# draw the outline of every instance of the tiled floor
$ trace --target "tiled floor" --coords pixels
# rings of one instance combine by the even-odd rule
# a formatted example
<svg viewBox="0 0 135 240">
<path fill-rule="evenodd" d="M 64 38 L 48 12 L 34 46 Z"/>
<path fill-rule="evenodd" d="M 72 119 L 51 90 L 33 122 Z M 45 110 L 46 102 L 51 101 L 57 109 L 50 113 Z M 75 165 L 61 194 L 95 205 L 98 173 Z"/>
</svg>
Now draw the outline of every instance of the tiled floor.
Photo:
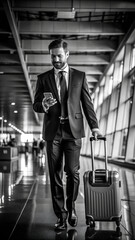
<svg viewBox="0 0 135 240">
<path fill-rule="evenodd" d="M 10 162 L 0 162 L 0 212 L 1 240 L 59 240 L 66 239 L 71 240 L 75 239 L 78 240 L 99 239 L 105 240 L 114 239 L 131 240 L 135 239 L 135 172 L 125 168 L 119 167 L 116 165 L 109 164 L 109 169 L 117 170 L 119 172 L 121 181 L 121 192 L 122 218 L 120 228 L 116 230 L 116 226 L 115 222 L 96 222 L 95 228 L 93 229 L 86 225 L 85 217 L 84 202 L 83 175 L 85 170 L 91 169 L 91 161 L 89 158 L 81 157 L 80 162 L 81 167 L 80 174 L 80 190 L 76 205 L 76 208 L 78 216 L 78 225 L 75 229 L 68 225 L 67 231 L 59 232 L 55 232 L 54 226 L 56 218 L 53 212 L 50 191 L 49 178 L 45 156 L 42 158 L 33 158 L 30 153 L 27 157 L 23 154 L 18 158 L 20 159 Z M 95 159 L 96 168 L 103 168 L 103 161 L 96 161 Z M 65 176 L 63 180 L 65 182 Z"/>
</svg>

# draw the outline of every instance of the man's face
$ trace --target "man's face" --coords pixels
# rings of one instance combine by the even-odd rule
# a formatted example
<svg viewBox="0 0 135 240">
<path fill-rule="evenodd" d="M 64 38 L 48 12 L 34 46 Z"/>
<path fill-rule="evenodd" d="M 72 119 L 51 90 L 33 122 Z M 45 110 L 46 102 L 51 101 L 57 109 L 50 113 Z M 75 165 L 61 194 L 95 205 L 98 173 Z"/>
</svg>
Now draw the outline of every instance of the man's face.
<svg viewBox="0 0 135 240">
<path fill-rule="evenodd" d="M 64 67 L 63 66 L 67 63 L 68 56 L 69 58 L 69 54 L 68 50 L 66 53 L 65 50 L 62 48 L 55 48 L 50 50 L 52 64 L 56 69 L 60 69 Z"/>
</svg>

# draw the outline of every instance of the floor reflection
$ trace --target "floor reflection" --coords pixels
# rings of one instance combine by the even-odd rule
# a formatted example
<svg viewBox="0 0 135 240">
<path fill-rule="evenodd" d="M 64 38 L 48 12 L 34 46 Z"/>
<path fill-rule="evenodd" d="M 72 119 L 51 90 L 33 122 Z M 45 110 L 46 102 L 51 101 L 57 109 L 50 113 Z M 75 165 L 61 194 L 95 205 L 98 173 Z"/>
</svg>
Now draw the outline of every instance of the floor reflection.
<svg viewBox="0 0 135 240">
<path fill-rule="evenodd" d="M 96 230 L 93 228 L 88 227 L 86 231 L 85 238 L 85 240 L 93 239 L 94 240 L 122 240 L 122 233 L 119 227 L 116 228 L 116 231 L 106 230 Z"/>
<path fill-rule="evenodd" d="M 55 240 L 73 240 L 77 239 L 77 231 L 74 229 L 69 229 L 68 231 L 64 231 L 56 232 L 56 235 Z"/>
</svg>

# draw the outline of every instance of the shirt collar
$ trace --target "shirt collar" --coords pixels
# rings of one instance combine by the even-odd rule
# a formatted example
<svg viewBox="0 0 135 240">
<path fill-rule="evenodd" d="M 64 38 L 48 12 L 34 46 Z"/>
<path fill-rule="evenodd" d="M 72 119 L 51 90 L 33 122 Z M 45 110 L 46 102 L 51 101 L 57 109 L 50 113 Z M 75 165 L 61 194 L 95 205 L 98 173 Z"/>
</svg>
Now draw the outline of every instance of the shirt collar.
<svg viewBox="0 0 135 240">
<path fill-rule="evenodd" d="M 54 68 L 54 71 L 57 76 L 59 72 L 62 71 L 63 71 L 67 73 L 69 72 L 69 67 L 67 63 L 66 66 L 62 67 L 64 68 L 58 69 Z"/>
</svg>

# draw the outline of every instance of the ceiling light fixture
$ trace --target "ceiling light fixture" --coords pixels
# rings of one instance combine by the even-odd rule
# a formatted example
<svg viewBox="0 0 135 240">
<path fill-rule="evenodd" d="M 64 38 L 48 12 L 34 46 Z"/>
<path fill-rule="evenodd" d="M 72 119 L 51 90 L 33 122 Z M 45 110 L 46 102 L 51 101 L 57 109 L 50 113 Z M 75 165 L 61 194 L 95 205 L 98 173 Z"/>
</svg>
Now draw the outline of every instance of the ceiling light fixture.
<svg viewBox="0 0 135 240">
<path fill-rule="evenodd" d="M 11 105 L 14 106 L 15 104 L 15 102 L 12 102 Z"/>
<path fill-rule="evenodd" d="M 18 111 L 16 110 L 14 110 L 14 113 L 18 113 Z"/>
<path fill-rule="evenodd" d="M 8 125 L 12 128 L 18 132 L 22 134 L 24 134 L 24 132 L 16 127 L 10 123 Z"/>
<path fill-rule="evenodd" d="M 74 7 L 72 11 L 58 11 L 57 14 L 57 19 L 74 19 L 75 15 L 75 12 Z"/>
<path fill-rule="evenodd" d="M 73 0 L 71 0 L 71 11 L 58 11 L 57 14 L 57 18 L 60 19 L 74 19 L 75 17 L 75 8 L 72 6 L 74 5 Z"/>
</svg>

